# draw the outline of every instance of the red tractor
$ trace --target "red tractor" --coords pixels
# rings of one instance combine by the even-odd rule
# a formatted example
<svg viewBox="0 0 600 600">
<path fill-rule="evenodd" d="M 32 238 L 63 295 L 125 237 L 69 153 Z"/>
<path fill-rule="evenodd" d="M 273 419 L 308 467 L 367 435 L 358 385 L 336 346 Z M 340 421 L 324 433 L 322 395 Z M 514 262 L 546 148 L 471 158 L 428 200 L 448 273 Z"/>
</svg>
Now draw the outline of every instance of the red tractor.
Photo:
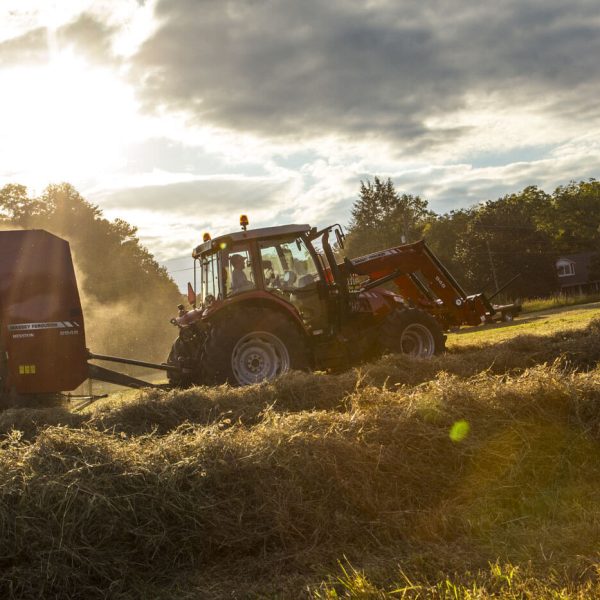
<svg viewBox="0 0 600 600">
<path fill-rule="evenodd" d="M 167 365 L 179 368 L 168 371 L 170 382 L 176 385 L 227 383 L 243 385 L 273 378 L 291 369 L 340 369 L 390 351 L 421 357 L 430 357 L 443 351 L 446 337 L 443 332 L 463 324 L 479 325 L 494 310 L 482 294 L 468 296 L 422 241 L 385 250 L 351 260 L 338 261 L 335 254 L 343 248 L 344 236 L 338 224 L 319 230 L 308 225 L 289 225 L 247 230 L 247 217 L 241 219 L 242 230 L 212 239 L 206 234 L 204 243 L 194 249 L 194 286 L 189 285 L 188 296 L 193 308 L 187 312 L 180 304 L 178 317 L 171 321 L 179 327 L 179 335 L 170 352 Z M 329 241 L 333 233 L 337 244 L 336 252 Z M 396 285 L 397 292 L 386 290 L 386 286 Z"/>
</svg>

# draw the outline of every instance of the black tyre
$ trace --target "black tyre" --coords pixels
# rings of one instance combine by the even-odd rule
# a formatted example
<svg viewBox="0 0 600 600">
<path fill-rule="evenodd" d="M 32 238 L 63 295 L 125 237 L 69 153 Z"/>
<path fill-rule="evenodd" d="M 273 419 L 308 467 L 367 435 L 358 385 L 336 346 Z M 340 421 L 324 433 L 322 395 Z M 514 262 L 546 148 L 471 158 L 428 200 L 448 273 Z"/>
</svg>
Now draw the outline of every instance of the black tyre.
<svg viewBox="0 0 600 600">
<path fill-rule="evenodd" d="M 206 332 L 193 326 L 188 328 L 184 328 L 180 330 L 180 334 L 173 344 L 166 362 L 170 365 L 177 366 L 180 370 L 167 372 L 169 382 L 172 386 L 181 387 L 188 387 L 195 384 L 199 384 L 203 383 L 202 378 L 201 359 L 206 338 Z"/>
<path fill-rule="evenodd" d="M 185 344 L 181 338 L 177 338 L 173 344 L 167 359 L 167 364 L 180 367 L 182 362 L 187 358 L 188 354 Z M 168 380 L 171 385 L 177 387 L 189 387 L 193 383 L 191 377 L 183 373 L 183 371 L 168 371 L 167 374 Z"/>
<path fill-rule="evenodd" d="M 234 385 L 244 385 L 272 379 L 290 370 L 304 370 L 310 368 L 309 353 L 305 337 L 290 319 L 275 311 L 255 308 L 240 309 L 234 314 L 219 317 L 213 322 L 205 344 L 202 359 L 203 380 L 207 383 L 221 383 L 228 382 Z"/>
<path fill-rule="evenodd" d="M 388 315 L 382 324 L 380 331 L 379 340 L 381 350 L 406 354 L 417 357 L 426 358 L 442 353 L 445 349 L 446 338 L 439 323 L 429 314 L 418 309 L 395 309 Z"/>
</svg>

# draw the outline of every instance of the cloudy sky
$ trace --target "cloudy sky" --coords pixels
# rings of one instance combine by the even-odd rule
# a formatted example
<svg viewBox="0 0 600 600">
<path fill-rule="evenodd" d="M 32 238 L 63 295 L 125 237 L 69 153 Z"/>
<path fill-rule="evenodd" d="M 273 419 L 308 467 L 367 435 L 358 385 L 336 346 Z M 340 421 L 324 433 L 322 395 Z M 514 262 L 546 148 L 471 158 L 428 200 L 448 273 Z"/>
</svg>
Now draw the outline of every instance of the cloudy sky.
<svg viewBox="0 0 600 600">
<path fill-rule="evenodd" d="M 38 193 L 49 183 L 68 181 L 112 218 L 120 217 L 138 226 L 145 245 L 175 273 L 186 266 L 190 251 L 206 229 L 214 233 L 237 227 L 239 212 L 247 212 L 254 226 L 289 222 L 346 223 L 361 180 L 377 175 L 392 178 L 400 192 L 421 194 L 438 213 L 537 185 L 548 191 L 570 180 L 600 176 L 600 12 L 597 0 L 509 0 L 475 3 L 470 0 L 136 0 L 0 0 L 0 185 L 22 182 Z"/>
</svg>

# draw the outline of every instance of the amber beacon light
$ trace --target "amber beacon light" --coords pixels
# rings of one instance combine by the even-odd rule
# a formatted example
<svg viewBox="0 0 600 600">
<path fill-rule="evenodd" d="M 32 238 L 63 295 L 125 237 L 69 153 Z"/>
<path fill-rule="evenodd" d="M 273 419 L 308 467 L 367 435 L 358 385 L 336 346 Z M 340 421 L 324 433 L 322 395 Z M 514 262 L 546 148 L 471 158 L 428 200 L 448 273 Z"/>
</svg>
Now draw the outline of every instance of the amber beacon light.
<svg viewBox="0 0 600 600">
<path fill-rule="evenodd" d="M 247 215 L 243 214 L 241 215 L 240 216 L 240 226 L 245 232 L 249 224 L 249 220 Z"/>
</svg>

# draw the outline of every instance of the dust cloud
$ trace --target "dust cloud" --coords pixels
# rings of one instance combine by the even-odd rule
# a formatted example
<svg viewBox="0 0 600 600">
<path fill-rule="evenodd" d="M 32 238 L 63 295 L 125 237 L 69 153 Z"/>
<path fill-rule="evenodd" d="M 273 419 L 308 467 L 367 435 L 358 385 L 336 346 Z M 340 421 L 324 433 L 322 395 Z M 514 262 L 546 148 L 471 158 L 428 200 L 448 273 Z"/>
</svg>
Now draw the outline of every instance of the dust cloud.
<svg viewBox="0 0 600 600">
<path fill-rule="evenodd" d="M 159 363 L 166 360 L 171 346 L 178 333 L 177 328 L 169 322 L 177 313 L 176 303 L 180 300 L 171 294 L 140 291 L 139 297 L 130 297 L 112 302 L 100 301 L 89 289 L 86 277 L 77 265 L 76 257 L 74 257 L 76 274 L 84 317 L 87 347 L 94 353 L 113 355 Z"/>
</svg>

